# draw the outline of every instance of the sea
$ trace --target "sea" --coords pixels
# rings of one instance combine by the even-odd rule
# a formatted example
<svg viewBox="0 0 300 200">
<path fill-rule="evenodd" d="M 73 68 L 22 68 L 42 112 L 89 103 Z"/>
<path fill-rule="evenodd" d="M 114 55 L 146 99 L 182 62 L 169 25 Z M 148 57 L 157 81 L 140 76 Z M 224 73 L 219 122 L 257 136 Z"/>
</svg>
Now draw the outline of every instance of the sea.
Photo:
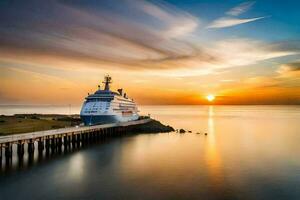
<svg viewBox="0 0 300 200">
<path fill-rule="evenodd" d="M 185 129 L 187 133 L 181 134 L 176 132 L 152 134 L 136 134 L 111 139 L 73 152 L 40 159 L 36 158 L 33 163 L 20 166 L 14 161 L 15 165 L 8 169 L 1 165 L 0 173 L 0 199 L 31 199 L 42 200 L 53 199 L 65 200 L 78 199 L 88 200 L 105 199 L 137 199 L 148 200 L 159 199 L 177 199 L 232 200 L 236 199 L 245 200 L 300 200 L 300 106 L 192 106 L 162 105 L 160 106 L 140 106 L 140 114 L 147 115 L 177 129 Z M 0 108 L 0 114 L 10 115 L 18 113 L 69 114 L 78 114 L 81 107 L 68 105 L 64 106 L 2 106 Z"/>
</svg>

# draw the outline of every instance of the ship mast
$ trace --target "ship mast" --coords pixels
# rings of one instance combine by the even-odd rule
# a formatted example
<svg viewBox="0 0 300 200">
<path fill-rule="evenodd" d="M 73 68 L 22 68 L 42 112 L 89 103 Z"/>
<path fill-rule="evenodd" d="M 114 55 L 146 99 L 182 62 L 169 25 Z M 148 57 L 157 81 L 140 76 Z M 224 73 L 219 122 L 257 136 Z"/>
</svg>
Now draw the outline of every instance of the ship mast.
<svg viewBox="0 0 300 200">
<path fill-rule="evenodd" d="M 108 75 L 107 74 L 104 78 L 104 80 L 105 81 L 101 82 L 105 84 L 105 89 L 103 90 L 110 90 L 109 84 L 113 82 L 111 82 L 111 77 Z"/>
</svg>

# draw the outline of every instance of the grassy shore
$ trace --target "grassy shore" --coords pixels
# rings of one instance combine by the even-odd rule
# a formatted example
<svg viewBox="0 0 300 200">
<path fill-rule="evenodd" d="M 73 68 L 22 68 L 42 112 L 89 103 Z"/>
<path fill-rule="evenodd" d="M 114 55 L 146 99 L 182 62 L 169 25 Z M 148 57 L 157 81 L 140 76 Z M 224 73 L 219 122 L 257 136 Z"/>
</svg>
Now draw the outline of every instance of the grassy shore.
<svg viewBox="0 0 300 200">
<path fill-rule="evenodd" d="M 36 114 L 18 114 L 11 116 L 7 116 L 1 115 L 0 118 L 0 136 L 3 135 L 7 135 L 20 133 L 24 133 L 38 131 L 46 130 L 55 129 L 79 125 L 81 122 L 79 115 L 56 115 L 52 114 L 48 115 Z"/>
<path fill-rule="evenodd" d="M 15 134 L 24 133 L 47 130 L 55 129 L 74 126 L 81 124 L 82 122 L 80 119 L 79 115 L 66 115 L 48 114 L 50 115 L 44 114 L 15 114 L 17 115 L 10 116 L 0 115 L 0 136 Z M 154 120 L 150 122 L 136 127 L 134 132 L 147 133 L 151 133 L 168 132 L 175 131 L 172 127 L 161 124 L 159 121 Z M 146 117 L 141 117 L 142 119 Z"/>
</svg>

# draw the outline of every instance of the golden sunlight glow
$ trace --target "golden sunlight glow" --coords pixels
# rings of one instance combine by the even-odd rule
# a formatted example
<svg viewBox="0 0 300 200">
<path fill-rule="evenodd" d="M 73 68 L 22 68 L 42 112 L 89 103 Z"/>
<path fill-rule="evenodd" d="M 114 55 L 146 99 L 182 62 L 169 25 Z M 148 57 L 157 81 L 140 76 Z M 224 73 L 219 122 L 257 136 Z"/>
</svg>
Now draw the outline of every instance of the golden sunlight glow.
<svg viewBox="0 0 300 200">
<path fill-rule="evenodd" d="M 208 96 L 207 94 L 206 99 L 211 102 L 215 99 L 215 96 L 211 94 L 209 95 Z"/>
</svg>

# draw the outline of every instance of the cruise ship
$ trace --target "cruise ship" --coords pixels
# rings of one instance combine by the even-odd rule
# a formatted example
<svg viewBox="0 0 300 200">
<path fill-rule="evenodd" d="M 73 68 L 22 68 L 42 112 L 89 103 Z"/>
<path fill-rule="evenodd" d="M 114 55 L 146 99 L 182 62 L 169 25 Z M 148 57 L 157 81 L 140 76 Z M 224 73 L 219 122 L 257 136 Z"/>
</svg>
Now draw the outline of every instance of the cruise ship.
<svg viewBox="0 0 300 200">
<path fill-rule="evenodd" d="M 135 102 L 126 95 L 123 91 L 123 89 L 118 89 L 118 93 L 110 90 L 110 85 L 112 82 L 111 76 L 105 76 L 103 81 L 104 85 L 104 89 L 101 89 L 99 84 L 97 91 L 93 94 L 90 94 L 86 97 L 81 110 L 80 116 L 85 125 L 91 125 L 113 123 L 122 122 L 126 122 L 139 119 L 137 106 Z"/>
</svg>

